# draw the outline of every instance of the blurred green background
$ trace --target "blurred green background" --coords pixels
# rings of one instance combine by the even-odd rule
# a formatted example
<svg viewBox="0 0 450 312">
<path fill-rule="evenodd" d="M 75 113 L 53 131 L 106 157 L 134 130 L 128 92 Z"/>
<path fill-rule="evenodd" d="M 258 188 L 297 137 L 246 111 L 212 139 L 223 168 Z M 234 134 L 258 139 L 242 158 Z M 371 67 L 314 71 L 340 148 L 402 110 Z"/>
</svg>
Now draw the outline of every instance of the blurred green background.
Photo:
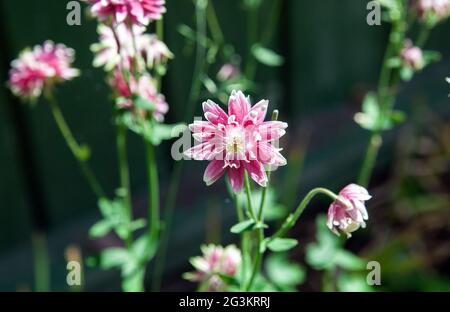
<svg viewBox="0 0 450 312">
<path fill-rule="evenodd" d="M 287 196 L 297 199 L 312 186 L 319 185 L 337 189 L 356 177 L 368 135 L 353 122 L 352 117 L 359 109 L 364 93 L 375 88 L 388 33 L 388 26 L 368 26 L 366 22 L 366 1 L 344 0 L 299 1 L 285 0 L 282 7 L 282 15 L 270 47 L 285 57 L 284 67 L 274 69 L 260 68 L 256 76 L 259 86 L 258 98 L 269 98 L 290 126 L 289 138 L 284 142 L 291 159 L 298 160 L 305 155 L 304 169 L 292 178 L 296 185 Z M 69 245 L 81 246 L 84 254 L 115 243 L 114 238 L 99 243 L 88 240 L 87 231 L 99 216 L 96 203 L 55 125 L 46 103 L 42 100 L 34 107 L 23 105 L 13 98 L 6 88 L 1 87 L 0 95 L 0 290 L 33 289 L 33 271 L 30 235 L 38 230 L 48 232 L 52 290 L 66 290 L 64 253 Z M 92 150 L 92 166 L 111 195 L 118 184 L 116 165 L 114 129 L 111 125 L 111 106 L 103 71 L 90 66 L 93 58 L 88 46 L 97 41 L 96 22 L 83 15 L 81 26 L 67 26 L 66 21 L 66 0 L 3 0 L 0 4 L 0 70 L 1 86 L 5 85 L 10 62 L 25 47 L 41 43 L 48 38 L 76 49 L 76 67 L 82 69 L 82 76 L 58 88 L 57 95 L 64 113 L 79 141 L 89 144 Z M 428 67 L 401 90 L 398 106 L 410 115 L 408 124 L 388 133 L 377 169 L 374 185 L 383 199 L 373 200 L 376 209 L 373 228 L 349 245 L 356 252 L 381 257 L 386 250 L 379 250 L 404 225 L 395 212 L 399 203 L 408 210 L 417 203 L 406 203 L 401 199 L 404 183 L 398 170 L 410 153 L 403 153 L 408 138 L 431 134 L 445 142 L 441 159 L 446 169 L 435 187 L 443 198 L 438 209 L 444 216 L 443 232 L 438 233 L 435 241 L 443 258 L 437 267 L 425 259 L 417 267 L 424 269 L 426 282 L 448 289 L 449 259 L 449 200 L 448 142 L 450 138 L 448 86 L 443 79 L 450 74 L 450 21 L 434 29 L 426 48 L 440 51 L 443 57 L 441 61 Z M 226 195 L 223 181 L 207 190 L 201 180 L 205 164 L 188 162 L 185 170 L 168 259 L 168 268 L 163 289 L 172 290 L 190 289 L 186 282 L 181 281 L 180 273 L 189 269 L 187 258 L 199 252 L 198 245 L 208 240 L 230 241 L 226 228 L 233 223 L 233 207 Z M 170 105 L 167 122 L 180 122 L 188 99 L 195 55 L 177 30 L 179 24 L 195 25 L 194 7 L 191 0 L 167 0 L 165 23 L 166 43 L 175 55 L 163 84 L 163 91 Z M 215 0 L 214 4 L 227 39 L 242 56 L 246 54 L 246 14 L 239 0 Z M 146 181 L 143 146 L 139 138 L 130 133 L 129 158 L 131 166 L 133 198 L 137 215 L 145 213 Z M 119 273 L 87 268 L 86 290 L 119 290 Z M 158 150 L 163 199 L 172 165 L 169 142 Z M 386 290 L 409 290 L 408 275 L 399 281 L 387 281 Z M 406 191 L 415 193 L 427 190 L 408 177 Z M 260 18 L 261 22 L 270 14 L 271 0 L 264 0 Z M 282 167 L 275 178 L 280 184 L 288 178 L 288 170 Z M 399 251 L 412 241 L 421 242 L 414 234 L 407 242 L 391 248 Z M 307 214 L 304 221 L 313 227 L 316 211 Z M 312 240 L 313 232 L 305 230 L 303 243 Z M 315 282 L 305 285 L 305 290 L 319 290 Z M 302 259 L 302 248 L 292 256 Z M 421 198 L 425 204 L 417 204 L 424 208 L 431 199 Z M 430 169 L 434 161 L 419 165 Z M 394 277 L 397 269 L 386 266 Z M 419 284 L 412 290 L 427 290 Z M 427 247 L 422 254 L 426 258 Z"/>
</svg>

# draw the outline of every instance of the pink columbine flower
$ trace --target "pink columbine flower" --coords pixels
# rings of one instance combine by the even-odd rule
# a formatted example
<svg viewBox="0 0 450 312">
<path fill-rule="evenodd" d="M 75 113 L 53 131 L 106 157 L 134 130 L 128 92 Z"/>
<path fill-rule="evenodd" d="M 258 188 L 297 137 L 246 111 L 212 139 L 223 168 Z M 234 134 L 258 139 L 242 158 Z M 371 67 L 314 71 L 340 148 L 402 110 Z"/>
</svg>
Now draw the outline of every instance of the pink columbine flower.
<svg viewBox="0 0 450 312">
<path fill-rule="evenodd" d="M 165 4 L 165 0 L 83 0 L 91 5 L 90 11 L 93 16 L 97 17 L 102 21 L 104 21 L 111 17 L 115 25 L 125 22 L 129 22 L 141 25 L 148 25 L 151 20 L 159 20 L 166 11 Z"/>
<path fill-rule="evenodd" d="M 190 261 L 196 271 L 183 274 L 185 279 L 195 282 L 199 282 L 206 283 L 209 291 L 225 291 L 227 286 L 221 279 L 220 274 L 221 274 L 233 277 L 237 274 L 241 261 L 241 251 L 234 245 L 230 245 L 224 248 L 220 246 L 211 245 L 203 245 L 201 248 L 203 255 L 201 256 L 191 258 Z"/>
<path fill-rule="evenodd" d="M 57 82 L 62 81 L 70 80 L 79 75 L 79 71 L 71 67 L 74 60 L 74 50 L 69 48 L 62 44 L 55 44 L 51 41 L 47 41 L 42 45 L 35 46 L 33 50 L 25 49 L 20 55 L 18 59 L 14 60 L 11 64 L 10 76 L 8 84 L 14 94 L 26 99 L 35 99 L 40 96 L 44 87 Z"/>
<path fill-rule="evenodd" d="M 409 67 L 415 70 L 419 70 L 423 68 L 424 64 L 423 52 L 422 51 L 419 47 L 413 46 L 411 42 L 410 41 L 406 41 L 403 48 L 400 53 L 400 56 L 404 64 Z"/>
<path fill-rule="evenodd" d="M 136 57 L 136 49 L 140 57 L 150 68 L 156 65 L 166 62 L 168 59 L 173 58 L 173 55 L 165 44 L 165 43 L 159 40 L 156 35 L 146 34 L 144 27 L 133 25 L 131 29 L 126 24 L 120 24 L 114 27 L 114 29 L 105 25 L 99 24 L 97 31 L 100 36 L 100 42 L 91 45 L 91 49 L 95 54 L 93 65 L 96 67 L 103 67 L 109 71 L 119 66 L 130 71 L 135 61 Z M 143 71 L 145 64 L 139 64 L 139 70 Z M 136 44 L 136 48 L 134 47 L 133 36 Z"/>
<path fill-rule="evenodd" d="M 118 96 L 123 98 L 118 107 L 125 109 L 130 109 L 134 107 L 133 96 L 136 95 L 146 100 L 154 105 L 153 116 L 156 120 L 160 122 L 164 121 L 164 115 L 169 111 L 169 107 L 164 96 L 157 91 L 154 79 L 150 75 L 146 74 L 141 75 L 138 81 L 131 75 L 128 82 L 126 81 L 122 73 L 118 68 L 113 73 L 110 83 L 111 87 L 117 92 Z"/>
<path fill-rule="evenodd" d="M 339 231 L 346 233 L 347 237 L 351 237 L 351 233 L 355 231 L 360 227 L 365 228 L 365 222 L 363 221 L 368 219 L 368 214 L 364 202 L 370 199 L 371 197 L 365 188 L 355 184 L 350 184 L 340 191 L 338 198 L 330 205 L 328 212 L 327 225 L 335 234 L 339 235 Z"/>
<path fill-rule="evenodd" d="M 262 100 L 252 107 L 248 98 L 240 91 L 233 91 L 229 99 L 228 108 L 228 114 L 217 104 L 209 100 L 203 103 L 203 110 L 207 121 L 195 121 L 189 127 L 193 134 L 194 139 L 201 143 L 184 152 L 186 156 L 197 160 L 206 160 L 210 161 L 204 175 L 204 180 L 208 186 L 220 178 L 227 171 L 232 188 L 236 192 L 240 192 L 243 187 L 244 175 L 246 171 L 253 180 L 264 188 L 268 181 L 264 165 L 270 165 L 276 167 L 286 165 L 286 160 L 280 153 L 281 149 L 277 148 L 273 145 L 277 143 L 278 139 L 284 135 L 287 123 L 276 121 L 264 121 L 268 107 L 268 100 Z"/>
<path fill-rule="evenodd" d="M 419 16 L 423 18 L 429 16 L 435 16 L 439 20 L 447 18 L 450 14 L 450 0 L 417 0 L 416 4 L 416 8 Z"/>
<path fill-rule="evenodd" d="M 217 74 L 217 78 L 221 81 L 224 81 L 229 80 L 235 78 L 240 75 L 240 70 L 238 66 L 234 64 L 230 63 L 227 63 L 222 66 Z"/>
</svg>

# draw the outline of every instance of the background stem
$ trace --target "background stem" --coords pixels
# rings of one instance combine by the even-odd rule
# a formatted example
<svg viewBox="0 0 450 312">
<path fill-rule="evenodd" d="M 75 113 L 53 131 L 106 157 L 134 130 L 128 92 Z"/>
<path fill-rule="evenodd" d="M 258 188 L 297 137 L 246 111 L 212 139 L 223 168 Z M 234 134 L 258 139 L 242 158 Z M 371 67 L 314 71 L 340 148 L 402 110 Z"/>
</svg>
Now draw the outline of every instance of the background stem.
<svg viewBox="0 0 450 312">
<path fill-rule="evenodd" d="M 45 96 L 49 105 L 54 118 L 57 125 L 66 143 L 79 164 L 82 172 L 94 194 L 99 198 L 104 197 L 104 192 L 89 165 L 87 162 L 89 155 L 85 155 L 84 152 L 89 153 L 88 149 L 85 151 L 77 142 L 72 133 L 66 121 L 52 92 L 49 90 L 45 92 Z"/>
<path fill-rule="evenodd" d="M 129 175 L 129 171 L 126 148 L 126 128 L 122 125 L 117 125 L 117 141 L 118 163 L 119 169 L 120 187 L 124 193 L 124 207 L 125 207 L 128 220 L 127 221 L 129 224 L 133 219 L 132 212 L 131 195 L 130 180 Z M 125 242 L 128 248 L 131 246 L 133 239 L 133 235 L 131 231 L 128 231 L 128 235 Z"/>
</svg>

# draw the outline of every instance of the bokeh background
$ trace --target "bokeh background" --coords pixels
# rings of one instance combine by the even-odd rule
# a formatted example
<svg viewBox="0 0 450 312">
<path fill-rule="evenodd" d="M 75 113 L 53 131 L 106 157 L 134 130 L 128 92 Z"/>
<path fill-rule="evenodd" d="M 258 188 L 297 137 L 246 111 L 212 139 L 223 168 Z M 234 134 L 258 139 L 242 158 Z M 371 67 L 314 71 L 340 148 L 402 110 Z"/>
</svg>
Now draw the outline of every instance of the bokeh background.
<svg viewBox="0 0 450 312">
<path fill-rule="evenodd" d="M 2 0 L 0 4 L 0 199 L 0 290 L 34 290 L 34 266 L 44 275 L 46 269 L 33 262 L 33 247 L 46 241 L 50 265 L 50 289 L 66 291 L 66 257 L 86 259 L 101 248 L 115 245 L 119 241 L 112 235 L 96 242 L 87 238 L 88 229 L 99 217 L 96 200 L 84 182 L 77 166 L 55 125 L 47 105 L 42 100 L 34 107 L 23 105 L 4 88 L 10 63 L 24 47 L 39 44 L 48 38 L 76 49 L 76 66 L 82 70 L 82 76 L 58 88 L 57 96 L 67 119 L 78 139 L 92 148 L 92 166 L 111 195 L 118 184 L 116 165 L 114 129 L 111 125 L 112 111 L 103 71 L 91 66 L 93 57 L 88 46 L 97 41 L 96 22 L 83 15 L 81 26 L 67 26 L 66 0 Z M 270 47 L 285 57 L 284 66 L 275 69 L 260 67 L 257 72 L 258 98 L 270 98 L 272 107 L 280 109 L 281 119 L 289 122 L 289 136 L 282 142 L 290 165 L 277 171 L 273 178 L 279 200 L 287 210 L 292 210 L 297 201 L 312 187 L 319 185 L 337 190 L 356 178 L 369 133 L 359 128 L 353 119 L 366 92 L 375 88 L 389 29 L 387 25 L 367 26 L 366 0 L 329 0 L 313 1 L 283 0 L 281 14 Z M 370 189 L 375 198 L 367 204 L 371 218 L 368 227 L 346 243 L 346 248 L 365 259 L 380 261 L 382 268 L 382 290 L 450 290 L 450 122 L 449 87 L 444 78 L 450 76 L 450 20 L 434 29 L 426 48 L 441 52 L 443 60 L 428 67 L 409 83 L 401 86 L 397 107 L 409 115 L 406 123 L 387 133 Z M 208 188 L 201 182 L 205 163 L 187 162 L 184 168 L 180 194 L 177 203 L 162 290 L 193 290 L 195 286 L 181 279 L 181 273 L 190 270 L 188 258 L 199 253 L 199 245 L 206 242 L 229 243 L 237 240 L 227 230 L 235 222 L 234 209 L 222 180 Z M 171 107 L 167 119 L 170 123 L 181 121 L 188 100 L 195 55 L 193 49 L 177 30 L 180 24 L 195 25 L 194 7 L 191 0 L 167 0 L 168 12 L 165 16 L 166 43 L 175 55 L 163 84 L 163 91 Z M 305 264 L 305 246 L 315 240 L 315 217 L 327 207 L 319 202 L 307 211 L 292 234 L 301 242 L 289 255 L 292 260 L 303 265 L 306 277 L 299 290 L 321 291 L 321 272 Z M 246 13 L 239 0 L 213 0 L 227 40 L 243 56 L 246 52 Z M 140 138 L 130 133 L 129 155 L 132 177 L 133 202 L 137 217 L 146 212 L 146 184 L 144 150 Z M 120 272 L 89 267 L 85 261 L 84 290 L 120 290 Z M 170 155 L 170 142 L 157 149 L 163 202 L 173 164 Z M 264 0 L 261 21 L 270 14 L 271 0 Z M 200 99 L 196 116 L 200 116 Z"/>
</svg>

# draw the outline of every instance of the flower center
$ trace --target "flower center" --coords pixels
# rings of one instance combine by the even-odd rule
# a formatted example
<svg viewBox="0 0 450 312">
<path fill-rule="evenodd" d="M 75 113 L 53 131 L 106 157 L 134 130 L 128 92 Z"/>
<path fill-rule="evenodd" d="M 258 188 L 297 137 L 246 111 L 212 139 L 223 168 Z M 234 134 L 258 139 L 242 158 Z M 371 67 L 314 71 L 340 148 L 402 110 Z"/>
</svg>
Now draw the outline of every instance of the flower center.
<svg viewBox="0 0 450 312">
<path fill-rule="evenodd" d="M 243 132 L 241 128 L 239 127 L 233 127 L 229 129 L 227 129 L 227 134 L 226 132 L 225 142 L 226 152 L 229 153 L 234 154 L 238 154 L 243 152 L 244 150 L 244 143 Z"/>
</svg>

